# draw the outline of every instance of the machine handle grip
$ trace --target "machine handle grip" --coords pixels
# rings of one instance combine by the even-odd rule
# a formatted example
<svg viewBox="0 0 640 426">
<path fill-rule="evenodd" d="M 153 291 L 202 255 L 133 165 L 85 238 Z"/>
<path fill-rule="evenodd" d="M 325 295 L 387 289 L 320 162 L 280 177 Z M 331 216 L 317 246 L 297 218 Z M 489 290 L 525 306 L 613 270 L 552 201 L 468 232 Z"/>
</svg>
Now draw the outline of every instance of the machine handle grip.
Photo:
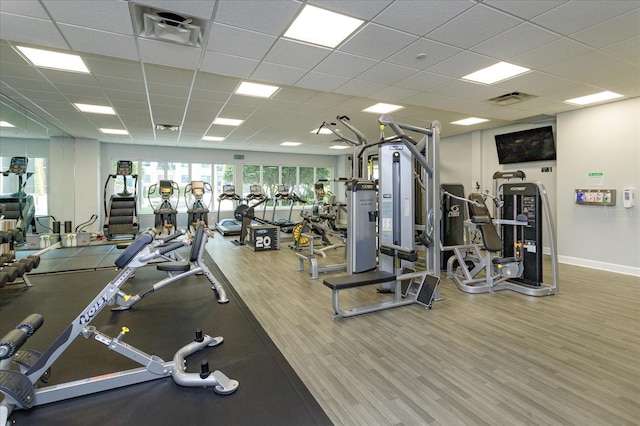
<svg viewBox="0 0 640 426">
<path fill-rule="evenodd" d="M 156 251 L 161 255 L 162 255 L 177 249 L 184 246 L 184 242 L 176 242 L 166 246 L 161 247 Z"/>
<path fill-rule="evenodd" d="M 22 329 L 27 333 L 27 337 L 31 337 L 42 325 L 44 321 L 44 319 L 42 315 L 35 313 L 25 318 L 20 324 L 16 326 L 16 329 Z"/>
<path fill-rule="evenodd" d="M 165 243 L 167 243 L 185 234 L 184 230 L 178 230 L 178 231 L 172 234 L 159 238 L 159 239 Z"/>
<path fill-rule="evenodd" d="M 23 329 L 15 329 L 10 331 L 6 334 L 0 340 L 0 360 L 11 358 L 20 347 L 27 341 L 28 337 L 27 332 Z"/>
</svg>

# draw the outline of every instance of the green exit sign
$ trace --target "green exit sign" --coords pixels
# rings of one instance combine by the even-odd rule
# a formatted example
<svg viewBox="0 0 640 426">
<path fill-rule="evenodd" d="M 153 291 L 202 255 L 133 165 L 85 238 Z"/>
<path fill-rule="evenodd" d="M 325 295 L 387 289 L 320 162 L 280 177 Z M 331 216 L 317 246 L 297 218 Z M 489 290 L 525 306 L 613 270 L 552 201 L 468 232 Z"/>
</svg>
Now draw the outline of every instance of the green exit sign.
<svg viewBox="0 0 640 426">
<path fill-rule="evenodd" d="M 242 160 L 244 159 L 244 155 L 240 154 L 234 154 L 234 159 L 237 160 Z"/>
</svg>

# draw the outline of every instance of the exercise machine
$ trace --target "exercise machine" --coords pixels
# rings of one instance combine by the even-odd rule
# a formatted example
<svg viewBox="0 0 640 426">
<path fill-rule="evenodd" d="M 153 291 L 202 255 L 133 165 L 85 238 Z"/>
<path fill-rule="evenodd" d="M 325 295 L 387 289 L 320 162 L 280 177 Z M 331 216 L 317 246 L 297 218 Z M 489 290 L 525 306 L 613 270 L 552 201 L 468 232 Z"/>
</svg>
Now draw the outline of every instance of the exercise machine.
<svg viewBox="0 0 640 426">
<path fill-rule="evenodd" d="M 150 260 L 155 254 L 140 254 L 154 239 L 153 231 L 145 231 L 128 246 L 115 262 L 120 271 L 95 297 L 66 328 L 44 353 L 20 349 L 43 324 L 43 316 L 33 313 L 0 339 L 0 390 L 5 397 L 0 403 L 0 425 L 6 425 L 12 412 L 18 409 L 29 409 L 36 406 L 168 377 L 172 377 L 178 385 L 192 387 L 211 387 L 217 394 L 226 395 L 236 392 L 239 383 L 218 370 L 211 372 L 207 364 L 201 366 L 201 373 L 187 373 L 186 357 L 206 347 L 217 346 L 223 342 L 223 337 L 212 337 L 197 329 L 195 340 L 178 350 L 171 361 L 166 361 L 155 355 L 150 355 L 122 340 L 129 330 L 123 326 L 118 336 L 110 337 L 89 324 L 104 308 L 113 302 L 120 288 L 144 262 Z M 36 385 L 39 380 L 50 376 L 52 366 L 79 335 L 103 344 L 109 349 L 142 365 L 138 368 L 74 381 L 38 389 Z M 174 248 L 170 245 L 157 249 L 162 254 Z M 13 370 L 14 365 L 20 370 Z"/>
<path fill-rule="evenodd" d="M 442 246 L 465 245 L 465 237 L 464 226 L 466 206 L 464 195 L 464 186 L 460 184 L 441 184 L 441 217 L 440 240 Z M 440 266 L 440 270 L 444 272 L 447 268 L 447 262 L 450 257 L 454 255 L 453 250 L 446 250 L 441 247 Z"/>
<path fill-rule="evenodd" d="M 491 293 L 501 290 L 510 290 L 530 296 L 543 296 L 559 294 L 559 290 L 555 234 L 545 188 L 540 182 L 518 182 L 501 186 L 501 197 L 492 197 L 500 213 L 498 219 L 493 219 L 485 203 L 488 194 L 471 193 L 466 201 L 469 208 L 470 224 L 479 228 L 482 238 L 482 245 L 470 244 L 444 247 L 453 250 L 454 254 L 447 262 L 447 277 L 452 279 L 461 291 L 469 293 Z M 545 283 L 543 279 L 543 251 L 542 242 L 543 228 L 546 229 L 547 241 L 550 247 L 551 275 L 551 283 Z"/>
<path fill-rule="evenodd" d="M 263 205 L 262 220 L 266 219 L 266 211 L 267 203 L 271 200 L 263 191 L 262 187 L 259 185 L 250 185 L 250 192 L 246 196 L 247 205 L 251 207 L 252 206 Z"/>
<path fill-rule="evenodd" d="M 295 224 L 291 219 L 294 205 L 296 203 L 300 203 L 304 205 L 307 202 L 298 196 L 285 185 L 278 185 L 274 199 L 274 204 L 273 206 L 271 223 L 272 223 L 280 227 L 281 232 L 289 233 L 293 232 Z M 288 202 L 290 206 L 289 210 L 288 217 L 284 218 L 276 218 L 275 216 L 278 203 L 286 203 Z"/>
<path fill-rule="evenodd" d="M 382 135 L 381 140 L 377 142 L 380 174 L 377 196 L 375 182 L 356 179 L 347 184 L 347 201 L 349 232 L 346 242 L 362 239 L 375 244 L 365 244 L 361 247 L 373 246 L 373 255 L 356 250 L 348 250 L 348 263 L 352 273 L 354 266 L 362 264 L 369 271 L 340 277 L 325 278 L 323 284 L 332 289 L 333 318 L 343 318 L 418 303 L 430 309 L 439 284 L 439 269 L 440 253 L 439 244 L 425 244 L 425 270 L 417 271 L 414 266 L 419 257 L 415 247 L 413 187 L 415 167 L 419 165 L 421 180 L 425 189 L 427 207 L 423 213 L 424 223 L 429 224 L 428 235 L 439 235 L 440 208 L 438 153 L 439 123 L 434 121 L 429 129 L 396 122 L 387 114 L 377 119 L 382 128 L 389 127 L 396 135 L 387 139 Z M 379 292 L 394 293 L 393 298 L 379 303 L 347 309 L 340 307 L 340 292 L 351 289 L 377 284 Z M 420 143 L 408 135 L 404 131 L 416 132 L 424 136 Z M 379 232 L 375 243 L 376 218 Z M 359 157 L 369 146 L 365 145 L 361 150 Z M 376 247 L 379 260 L 376 265 Z"/>
<path fill-rule="evenodd" d="M 176 231 L 177 223 L 177 217 L 179 198 L 179 186 L 175 181 L 169 180 L 160 180 L 158 184 L 152 184 L 148 189 L 148 196 L 149 204 L 152 208 L 155 216 L 154 226 L 158 233 L 162 234 L 165 230 L 170 234 Z M 160 197 L 160 203 L 154 206 L 152 199 L 157 192 Z"/>
<path fill-rule="evenodd" d="M 205 228 L 204 224 L 199 224 L 191 238 L 178 240 L 183 233 L 177 232 L 167 236 L 159 237 L 152 231 L 148 230 L 146 234 L 152 234 L 153 238 L 146 238 L 138 244 L 142 246 L 140 251 L 134 256 L 129 259 L 127 264 L 119 267 L 127 267 L 131 264 L 137 265 L 136 267 L 144 266 L 161 259 L 167 261 L 155 263 L 157 270 L 166 272 L 168 277 L 154 284 L 149 288 L 135 295 L 131 295 L 119 290 L 114 298 L 114 304 L 119 305 L 111 309 L 114 311 L 127 310 L 146 297 L 166 286 L 182 279 L 196 274 L 205 276 L 216 295 L 218 303 L 223 304 L 229 301 L 223 288 L 217 281 L 205 263 L 203 257 L 209 235 Z M 176 261 L 167 257 L 167 254 L 188 245 L 192 246 L 188 259 Z"/>
<path fill-rule="evenodd" d="M 195 181 L 192 181 L 184 187 L 184 193 L 185 205 L 187 206 L 188 226 L 191 231 L 195 232 L 199 224 L 203 224 L 208 228 L 208 217 L 213 199 L 212 195 L 213 191 L 212 187 L 209 183 L 199 180 Z"/>
<path fill-rule="evenodd" d="M 112 239 L 117 236 L 122 235 L 127 235 L 133 238 L 137 235 L 139 228 L 137 213 L 137 187 L 138 175 L 132 173 L 133 165 L 132 161 L 126 160 L 119 160 L 117 163 L 117 169 L 115 174 L 109 174 L 104 186 L 103 199 L 105 218 L 103 226 L 103 233 L 107 239 Z M 116 194 L 112 194 L 107 203 L 107 193 L 111 179 L 116 179 L 122 177 L 124 190 Z M 133 178 L 133 192 L 128 191 L 128 177 Z"/>
<path fill-rule="evenodd" d="M 223 191 L 218 198 L 218 202 L 216 226 L 216 230 L 223 236 L 232 235 L 238 235 L 241 230 L 241 223 L 237 220 L 233 218 L 220 220 L 220 211 L 221 203 L 226 200 L 232 200 L 234 211 L 236 207 L 235 205 L 243 199 L 235 192 L 235 185 L 223 185 Z"/>
<path fill-rule="evenodd" d="M 4 204 L 4 218 L 8 220 L 14 220 L 16 221 L 12 231 L 14 243 L 19 245 L 25 243 L 28 226 L 31 226 L 32 232 L 36 233 L 35 214 L 35 206 L 34 199 L 32 194 L 27 194 L 25 190 L 28 180 L 33 174 L 32 172 L 27 172 L 28 161 L 28 157 L 12 157 L 8 169 L 2 172 L 3 176 L 8 176 L 12 174 L 16 175 L 18 179 L 18 188 L 17 192 L 8 194 L 0 195 L 0 204 Z"/>
</svg>

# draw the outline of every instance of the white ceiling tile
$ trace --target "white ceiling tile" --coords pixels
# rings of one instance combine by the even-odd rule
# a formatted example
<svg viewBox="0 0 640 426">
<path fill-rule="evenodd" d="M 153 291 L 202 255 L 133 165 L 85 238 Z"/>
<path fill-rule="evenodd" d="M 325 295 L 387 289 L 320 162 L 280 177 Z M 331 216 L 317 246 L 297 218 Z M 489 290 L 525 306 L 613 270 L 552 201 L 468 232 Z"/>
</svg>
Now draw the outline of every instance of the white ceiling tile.
<svg viewBox="0 0 640 426">
<path fill-rule="evenodd" d="M 528 23 L 524 23 L 507 30 L 488 40 L 472 47 L 470 50 L 479 53 L 499 59 L 503 60 L 507 60 L 517 55 L 547 44 L 560 38 L 561 36 Z"/>
<path fill-rule="evenodd" d="M 42 80 L 41 75 L 36 68 L 29 65 L 24 61 L 21 63 L 2 63 L 2 66 L 0 68 L 0 76 L 2 76 L 4 81 L 5 76 L 19 76 L 18 79 L 27 79 L 35 81 Z"/>
<path fill-rule="evenodd" d="M 18 41 L 21 43 L 29 43 L 45 47 L 50 47 L 63 49 L 67 49 L 68 47 L 64 40 L 51 21 L 26 17 L 0 12 L 0 38 L 4 40 L 13 41 Z"/>
<path fill-rule="evenodd" d="M 597 51 L 588 51 L 588 52 L 575 56 L 566 59 L 540 68 L 540 71 L 561 77 L 570 78 L 581 73 L 586 68 L 597 68 L 606 64 L 611 60 L 610 57 Z"/>
<path fill-rule="evenodd" d="M 90 86 L 94 85 L 95 80 L 94 76 L 90 74 L 76 73 L 56 70 L 48 69 L 40 69 L 40 71 L 47 79 L 55 84 L 60 83 L 77 84 Z"/>
<path fill-rule="evenodd" d="M 452 81 L 454 79 L 441 75 L 422 71 L 411 76 L 395 84 L 396 86 L 413 90 L 422 91 Z"/>
<path fill-rule="evenodd" d="M 49 17 L 43 8 L 40 2 L 35 1 L 15 0 L 3 0 L 0 4 L 0 10 L 4 13 L 10 13 L 30 17 L 44 19 L 49 19 Z"/>
<path fill-rule="evenodd" d="M 189 96 L 189 88 L 181 86 L 163 84 L 149 83 L 148 86 L 149 93 L 155 95 L 160 95 L 170 97 L 181 98 L 185 98 Z"/>
<path fill-rule="evenodd" d="M 59 23 L 58 27 L 69 43 L 72 49 L 81 52 L 89 52 L 95 54 L 131 60 L 137 60 L 138 56 L 134 37 L 119 34 L 111 32 L 93 30 L 88 28 Z"/>
<path fill-rule="evenodd" d="M 640 9 L 630 12 L 576 33 L 572 34 L 572 38 L 592 46 L 601 48 L 610 45 L 618 43 L 636 37 L 640 28 Z"/>
<path fill-rule="evenodd" d="M 567 38 L 563 38 L 540 47 L 513 57 L 510 62 L 533 69 L 541 69 L 546 66 L 566 59 L 575 56 L 588 52 L 590 50 L 587 46 Z"/>
<path fill-rule="evenodd" d="M 375 65 L 378 61 L 371 59 L 338 51 L 334 51 L 313 69 L 316 71 L 346 77 L 352 78 Z"/>
<path fill-rule="evenodd" d="M 340 103 L 344 102 L 349 98 L 348 96 L 335 93 L 317 92 L 312 97 L 308 98 L 306 102 L 323 106 L 327 108 L 330 108 L 340 104 Z"/>
<path fill-rule="evenodd" d="M 602 50 L 607 53 L 621 60 L 634 64 L 640 63 L 640 36 L 603 48 Z"/>
<path fill-rule="evenodd" d="M 331 49 L 306 44 L 283 39 L 279 39 L 273 46 L 263 61 L 275 64 L 298 68 L 305 68 L 309 69 L 314 67 L 322 61 L 327 56 L 331 53 Z"/>
<path fill-rule="evenodd" d="M 245 0 L 241 1 L 231 0 L 223 0 L 218 2 L 218 7 L 215 19 L 218 22 L 250 30 L 273 35 L 280 36 L 302 6 L 300 3 L 288 0 L 272 0 L 268 1 L 260 0 Z"/>
<path fill-rule="evenodd" d="M 544 27 L 565 35 L 571 34 L 632 10 L 637 9 L 640 5 L 637 0 L 596 1 L 582 0 L 573 0 L 565 3 L 547 12 L 532 19 L 531 21 Z"/>
<path fill-rule="evenodd" d="M 303 69 L 290 67 L 264 62 L 262 62 L 255 70 L 250 77 L 256 80 L 278 84 L 293 85 L 307 72 Z"/>
<path fill-rule="evenodd" d="M 303 103 L 315 96 L 318 92 L 314 90 L 310 90 L 302 88 L 284 87 L 276 93 L 273 97 L 274 100 L 298 104 Z M 329 96 L 334 96 L 330 94 L 326 94 Z"/>
<path fill-rule="evenodd" d="M 621 63 L 612 63 L 610 64 L 605 64 L 601 67 L 592 69 L 584 69 L 580 72 L 574 74 L 574 78 L 581 82 L 595 86 L 607 90 L 617 91 L 618 88 L 625 87 L 635 84 L 640 87 L 640 64 L 637 66 Z"/>
<path fill-rule="evenodd" d="M 209 72 L 229 76 L 234 76 L 242 78 L 246 78 L 250 77 L 259 63 L 259 61 L 221 53 L 206 51 L 200 67 L 201 71 Z"/>
<path fill-rule="evenodd" d="M 339 50 L 345 52 L 376 59 L 384 59 L 394 54 L 399 50 L 407 46 L 419 38 L 414 35 L 375 24 L 369 23 L 355 35 L 341 46 Z"/>
<path fill-rule="evenodd" d="M 109 87 L 107 82 L 112 79 L 119 80 L 126 79 L 126 80 L 143 82 L 142 65 L 138 62 L 123 60 L 112 58 L 94 56 L 85 54 L 81 56 L 91 71 L 93 75 L 100 79 L 104 77 L 105 83 Z"/>
<path fill-rule="evenodd" d="M 91 4 L 84 0 L 67 0 L 63 1 L 49 0 L 42 0 L 43 4 L 57 23 L 73 24 L 71 25 L 128 35 L 133 35 L 132 23 L 127 2 L 108 0 L 91 0 Z M 105 19 L 108 15 L 109 19 Z"/>
<path fill-rule="evenodd" d="M 456 55 L 428 68 L 429 72 L 458 78 L 486 67 L 494 64 L 497 62 L 495 59 L 468 51 L 464 51 Z"/>
<path fill-rule="evenodd" d="M 407 78 L 419 72 L 417 69 L 405 67 L 385 62 L 380 62 L 380 63 L 369 69 L 358 76 L 357 79 L 390 85 Z"/>
<path fill-rule="evenodd" d="M 145 87 L 143 83 L 135 80 L 129 80 L 117 78 L 117 79 L 99 76 L 95 77 L 105 93 L 112 94 L 117 97 L 122 96 L 127 96 L 132 100 L 136 99 L 140 100 L 144 99 L 145 93 Z"/>
<path fill-rule="evenodd" d="M 239 78 L 230 77 L 203 72 L 198 72 L 194 84 L 194 89 L 204 89 L 208 91 L 214 91 L 227 94 L 236 90 L 240 82 Z"/>
<path fill-rule="evenodd" d="M 218 52 L 251 59 L 262 60 L 277 39 L 276 37 L 261 33 L 218 23 L 214 23 L 210 35 L 207 49 Z"/>
<path fill-rule="evenodd" d="M 418 69 L 425 69 L 444 60 L 453 56 L 458 53 L 462 52 L 462 49 L 447 45 L 423 38 L 416 41 L 402 50 L 386 59 L 387 62 Z M 424 54 L 428 55 L 422 59 L 417 57 Z"/>
<path fill-rule="evenodd" d="M 186 87 L 191 87 L 194 75 L 194 72 L 190 70 L 171 68 L 149 64 L 144 67 L 147 85 L 151 83 L 172 85 Z"/>
<path fill-rule="evenodd" d="M 399 102 L 408 97 L 413 96 L 419 93 L 419 91 L 396 86 L 387 86 L 381 90 L 372 94 L 371 98 L 383 100 L 387 102 Z"/>
<path fill-rule="evenodd" d="M 381 90 L 386 86 L 380 83 L 368 82 L 368 81 L 352 79 L 337 89 L 336 90 L 337 93 L 352 95 L 353 96 L 368 97 L 372 94 Z"/>
<path fill-rule="evenodd" d="M 379 15 L 373 21 L 380 24 L 394 28 L 398 28 L 410 33 L 422 36 L 430 32 L 471 7 L 476 3 L 470 0 L 433 0 L 429 1 L 396 1 L 392 4 Z"/>
<path fill-rule="evenodd" d="M 513 0 L 484 0 L 484 4 L 518 16 L 524 19 L 529 19 L 548 11 L 564 3 L 569 0 L 537 0 L 533 1 Z"/>
<path fill-rule="evenodd" d="M 202 52 L 202 49 L 188 46 L 142 38 L 138 38 L 138 43 L 140 50 L 140 59 L 145 62 L 179 68 L 185 68 L 195 70 L 199 65 Z"/>
<path fill-rule="evenodd" d="M 569 80 L 541 72 L 536 71 L 532 71 L 520 76 L 498 83 L 499 87 L 505 88 L 505 93 L 516 92 L 521 92 L 537 96 L 547 96 L 556 93 L 560 93 L 579 84 Z"/>
<path fill-rule="evenodd" d="M 460 15 L 454 18 L 445 25 L 427 34 L 427 38 L 463 48 L 469 48 L 523 22 L 522 20 L 485 6 L 481 4 L 477 4 Z"/>
<path fill-rule="evenodd" d="M 448 82 L 431 88 L 426 91 L 427 94 L 440 95 L 455 97 L 463 97 L 467 93 L 477 91 L 480 85 L 476 83 L 469 82 L 461 80 L 452 80 Z"/>
<path fill-rule="evenodd" d="M 334 75 L 311 71 L 299 80 L 296 84 L 297 87 L 330 92 L 334 90 L 349 80 L 349 78 L 340 76 L 334 76 Z"/>
</svg>

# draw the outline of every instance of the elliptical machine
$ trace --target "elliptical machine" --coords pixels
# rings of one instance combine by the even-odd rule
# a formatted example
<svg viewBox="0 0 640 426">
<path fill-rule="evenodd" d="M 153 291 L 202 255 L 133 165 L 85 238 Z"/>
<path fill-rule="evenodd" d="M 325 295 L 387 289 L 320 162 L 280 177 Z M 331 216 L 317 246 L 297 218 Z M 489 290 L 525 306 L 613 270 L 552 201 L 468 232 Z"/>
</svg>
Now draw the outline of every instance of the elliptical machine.
<svg viewBox="0 0 640 426">
<path fill-rule="evenodd" d="M 18 177 L 18 190 L 17 192 L 0 196 L 0 204 L 4 204 L 4 219 L 17 220 L 13 232 L 13 241 L 17 244 L 21 244 L 25 242 L 28 225 L 31 226 L 34 233 L 36 232 L 35 217 L 35 207 L 33 195 L 25 193 L 25 189 L 28 179 L 34 174 L 31 172 L 27 172 L 28 157 L 12 157 L 8 171 L 1 172 L 5 177 L 14 174 Z"/>
<path fill-rule="evenodd" d="M 195 232 L 198 225 L 202 223 L 208 228 L 208 216 L 213 199 L 212 195 L 213 191 L 212 186 L 206 182 L 197 180 L 199 181 L 191 181 L 184 189 L 185 206 L 192 206 L 187 208 L 188 222 L 188 228 Z M 189 200 L 186 194 L 190 194 Z"/>
<path fill-rule="evenodd" d="M 169 180 L 160 180 L 158 184 L 154 184 L 149 187 L 148 194 L 149 203 L 152 207 L 155 215 L 155 220 L 154 227 L 160 235 L 166 229 L 168 234 L 175 232 L 177 224 L 177 214 L 179 199 L 179 186 L 175 181 Z M 156 188 L 161 198 L 161 203 L 155 208 L 152 202 L 152 197 L 156 192 Z"/>
</svg>

